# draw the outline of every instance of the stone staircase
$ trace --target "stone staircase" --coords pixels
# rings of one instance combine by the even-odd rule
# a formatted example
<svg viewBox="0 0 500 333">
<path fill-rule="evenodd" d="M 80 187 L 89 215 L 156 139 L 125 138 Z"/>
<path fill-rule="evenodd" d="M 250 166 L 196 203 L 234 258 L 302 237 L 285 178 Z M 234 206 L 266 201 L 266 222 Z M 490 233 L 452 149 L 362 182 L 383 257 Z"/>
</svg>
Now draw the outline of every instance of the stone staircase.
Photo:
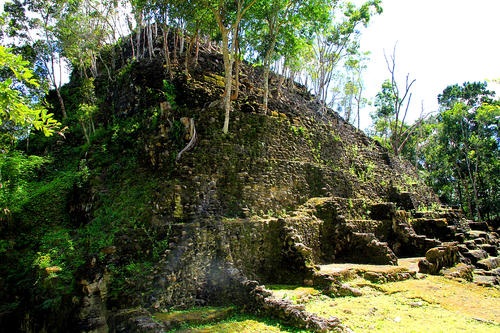
<svg viewBox="0 0 500 333">
<path fill-rule="evenodd" d="M 469 266 L 473 273 L 473 281 L 480 285 L 488 286 L 500 284 L 500 259 L 498 249 L 500 245 L 500 238 L 496 232 L 490 232 L 487 222 L 476 222 L 466 219 L 461 211 L 457 209 L 445 208 L 441 208 L 433 212 L 416 212 L 413 214 L 412 225 L 417 232 L 427 235 L 433 235 L 442 242 L 442 250 L 446 247 L 456 247 L 458 251 L 457 261 Z M 437 250 L 441 247 L 437 244 Z"/>
<path fill-rule="evenodd" d="M 411 214 L 401 211 L 397 211 L 394 203 L 374 203 L 367 200 L 332 197 L 330 198 L 315 198 L 310 200 L 302 208 L 324 221 L 322 243 L 323 258 L 321 263 L 344 262 L 367 264 L 396 264 L 398 256 L 415 257 L 424 255 L 427 250 L 440 244 L 439 240 L 417 234 L 410 223 Z"/>
<path fill-rule="evenodd" d="M 472 229 L 465 234 L 465 241 L 461 244 L 458 245 L 460 254 L 463 256 L 465 263 L 474 266 L 474 282 L 480 285 L 484 285 L 488 286 L 496 284 L 500 284 L 500 259 L 498 250 L 500 243 L 500 239 L 497 233 L 480 230 L 474 230 Z M 484 229 L 482 224 L 474 222 L 470 222 L 470 227 Z"/>
<path fill-rule="evenodd" d="M 394 203 L 374 203 L 367 200 L 332 197 L 330 198 L 315 198 L 308 201 L 302 209 L 324 221 L 322 243 L 322 264 L 345 262 L 363 264 L 396 265 L 398 258 L 424 256 L 432 249 L 433 256 L 438 254 L 432 270 L 434 274 L 458 261 L 469 266 L 473 270 L 475 282 L 482 285 L 500 284 L 500 258 L 498 254 L 500 238 L 496 232 L 490 232 L 487 223 L 467 220 L 459 209 L 440 207 L 432 211 L 411 211 L 397 210 Z M 439 259 L 439 253 L 454 254 L 451 260 Z"/>
</svg>

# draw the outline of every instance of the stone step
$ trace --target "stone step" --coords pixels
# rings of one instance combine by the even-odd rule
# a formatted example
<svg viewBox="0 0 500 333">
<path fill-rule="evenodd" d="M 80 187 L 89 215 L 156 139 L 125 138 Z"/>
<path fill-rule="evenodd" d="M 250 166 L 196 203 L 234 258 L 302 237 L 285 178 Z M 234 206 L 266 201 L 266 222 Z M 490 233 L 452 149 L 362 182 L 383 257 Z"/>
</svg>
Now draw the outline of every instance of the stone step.
<svg viewBox="0 0 500 333">
<path fill-rule="evenodd" d="M 479 286 L 492 287 L 498 284 L 498 278 L 495 276 L 478 275 L 474 275 L 473 282 Z"/>
<path fill-rule="evenodd" d="M 474 269 L 473 273 L 479 275 L 491 276 L 495 276 L 500 277 L 500 268 L 496 268 L 496 269 L 489 271 L 487 271 L 483 269 Z"/>
<path fill-rule="evenodd" d="M 348 219 L 347 221 L 346 219 L 346 224 L 350 227 L 352 231 L 362 233 L 375 233 L 380 226 L 382 222 L 377 220 L 373 220 L 367 219 L 364 220 L 360 219 Z"/>
<path fill-rule="evenodd" d="M 463 242 L 464 242 L 465 238 L 465 234 L 460 232 L 456 232 L 454 235 L 455 240 L 459 241 L 460 243 Z"/>
<path fill-rule="evenodd" d="M 487 252 L 490 256 L 495 257 L 498 255 L 498 248 L 496 245 L 488 244 L 482 244 L 478 246 L 478 248 Z"/>
<path fill-rule="evenodd" d="M 443 243 L 442 242 L 436 239 L 430 238 L 425 238 L 424 240 L 426 245 L 434 247 L 434 246 L 438 246 Z"/>
<path fill-rule="evenodd" d="M 484 231 L 488 231 L 489 229 L 488 224 L 485 222 L 469 222 L 468 224 L 471 229 L 473 230 Z"/>
<path fill-rule="evenodd" d="M 493 270 L 499 267 L 500 267 L 500 257 L 491 257 L 481 260 L 480 260 L 476 263 L 476 267 L 489 271 Z"/>
<path fill-rule="evenodd" d="M 464 257 L 470 259 L 473 265 L 474 263 L 474 265 L 479 261 L 488 258 L 488 254 L 486 251 L 482 250 L 471 250 L 462 254 Z"/>
<path fill-rule="evenodd" d="M 457 227 L 452 225 L 448 225 L 447 228 L 450 232 L 455 233 L 457 229 Z"/>
<path fill-rule="evenodd" d="M 477 249 L 477 247 L 476 243 L 472 240 L 467 240 L 463 243 L 468 249 L 473 250 Z"/>
<path fill-rule="evenodd" d="M 364 232 L 353 232 L 353 235 L 364 238 L 375 238 L 375 234 L 374 233 Z"/>
<path fill-rule="evenodd" d="M 474 230 L 469 230 L 471 231 L 467 231 L 466 234 L 467 239 L 481 238 L 485 238 L 489 236 L 488 235 L 486 232 L 482 231 Z"/>
<path fill-rule="evenodd" d="M 464 244 L 458 244 L 457 246 L 460 253 L 462 254 L 466 252 L 469 252 L 470 249 Z"/>
<path fill-rule="evenodd" d="M 487 240 L 484 238 L 475 238 L 473 241 L 476 245 L 483 244 L 487 243 Z"/>
</svg>

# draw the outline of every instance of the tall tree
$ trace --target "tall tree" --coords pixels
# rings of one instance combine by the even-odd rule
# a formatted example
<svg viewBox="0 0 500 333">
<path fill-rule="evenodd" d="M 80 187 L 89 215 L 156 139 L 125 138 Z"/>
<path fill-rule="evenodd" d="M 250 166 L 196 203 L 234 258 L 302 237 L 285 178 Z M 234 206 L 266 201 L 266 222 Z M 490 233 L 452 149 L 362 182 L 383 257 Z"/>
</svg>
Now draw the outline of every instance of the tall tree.
<svg viewBox="0 0 500 333">
<path fill-rule="evenodd" d="M 16 30 L 13 36 L 22 43 L 28 43 L 36 51 L 38 59 L 43 65 L 47 74 L 47 79 L 56 92 L 63 118 L 67 118 L 65 104 L 60 91 L 62 83 L 62 75 L 63 63 L 62 50 L 59 39 L 57 37 L 57 24 L 59 20 L 69 14 L 77 4 L 76 0 L 59 0 L 55 1 L 41 0 L 28 0 L 22 3 L 17 0 L 5 7 L 10 26 L 16 26 L 11 31 Z"/>
<path fill-rule="evenodd" d="M 451 85 L 447 87 L 443 90 L 443 93 L 438 95 L 438 103 L 442 109 L 448 109 L 452 107 L 457 103 L 462 103 L 471 106 L 478 106 L 484 103 L 491 103 L 492 99 L 495 94 L 494 92 L 487 89 L 487 82 L 464 82 L 461 87 L 457 84 Z"/>
<path fill-rule="evenodd" d="M 200 0 L 205 7 L 210 9 L 214 16 L 221 35 L 225 75 L 225 88 L 222 103 L 225 114 L 224 120 L 223 131 L 225 134 L 228 132 L 231 107 L 231 101 L 233 66 L 235 58 L 237 43 L 235 42 L 238 37 L 238 29 L 241 22 L 249 10 L 257 0 Z"/>
<path fill-rule="evenodd" d="M 330 18 L 329 13 L 331 1 L 324 1 L 310 0 L 306 1 L 288 0 L 273 0 L 269 1 L 260 1 L 256 7 L 252 28 L 254 28 L 254 47 L 260 53 L 263 60 L 264 70 L 264 96 L 263 101 L 265 113 L 268 109 L 269 87 L 269 77 L 272 61 L 275 60 L 275 54 L 281 56 L 286 53 L 285 40 L 292 38 L 305 38 L 311 35 L 306 31 L 311 30 L 311 22 L 315 22 L 315 26 L 325 25 Z"/>
<path fill-rule="evenodd" d="M 360 24 L 367 25 L 372 15 L 383 12 L 379 0 L 372 0 L 364 3 L 359 8 L 349 2 L 345 3 L 340 1 L 336 1 L 330 10 L 331 24 L 326 27 L 319 30 L 315 33 L 311 55 L 311 64 L 309 67 L 309 74 L 312 80 L 313 88 L 317 99 L 321 104 L 323 110 L 328 98 L 329 87 L 334 74 L 335 67 L 339 64 L 342 59 L 357 52 L 359 45 L 356 38 L 359 33 L 357 28 Z"/>
<path fill-rule="evenodd" d="M 382 133 L 384 136 L 383 143 L 387 144 L 391 151 L 396 155 L 400 155 L 405 147 L 412 134 L 422 122 L 425 116 L 421 114 L 419 119 L 412 125 L 408 125 L 406 121 L 412 96 L 411 89 L 416 80 L 410 80 L 408 73 L 406 76 L 404 85 L 400 85 L 396 78 L 396 44 L 392 54 L 389 59 L 385 54 L 387 68 L 390 74 L 390 79 L 385 81 L 382 86 L 382 90 L 377 94 L 375 104 L 377 108 L 375 112 L 372 116 L 375 122 L 375 133 Z"/>
<path fill-rule="evenodd" d="M 428 181 L 448 202 L 461 204 L 471 218 L 475 217 L 481 219 L 485 217 L 491 218 L 498 214 L 499 200 L 498 185 L 500 181 L 500 157 L 498 128 L 500 116 L 500 108 L 499 103 L 493 100 L 494 92 L 487 90 L 487 83 L 475 82 L 466 82 L 461 87 L 457 84 L 449 86 L 438 96 L 441 112 L 436 118 L 436 126 L 430 140 L 433 144 L 425 146 L 424 151 L 425 170 L 429 173 Z"/>
<path fill-rule="evenodd" d="M 362 107 L 368 103 L 367 99 L 363 97 L 364 87 L 364 83 L 362 77 L 362 72 L 366 69 L 367 53 L 361 54 L 358 53 L 350 57 L 344 64 L 342 70 L 339 70 L 336 77 L 334 78 L 337 84 L 332 88 L 332 98 L 329 104 L 332 107 L 337 109 L 339 114 L 343 115 L 344 119 L 348 122 L 355 124 L 357 120 L 357 124 L 358 130 L 360 127 L 360 112 Z"/>
<path fill-rule="evenodd" d="M 57 129 L 60 124 L 47 111 L 43 106 L 40 101 L 33 100 L 23 92 L 25 86 L 39 87 L 38 81 L 34 78 L 31 70 L 27 67 L 29 63 L 23 60 L 21 56 L 12 54 L 4 47 L 0 45 L 0 123 L 5 129 L 6 124 L 11 123 L 16 128 L 33 126 L 35 129 L 40 130 L 46 135 L 50 135 Z"/>
</svg>

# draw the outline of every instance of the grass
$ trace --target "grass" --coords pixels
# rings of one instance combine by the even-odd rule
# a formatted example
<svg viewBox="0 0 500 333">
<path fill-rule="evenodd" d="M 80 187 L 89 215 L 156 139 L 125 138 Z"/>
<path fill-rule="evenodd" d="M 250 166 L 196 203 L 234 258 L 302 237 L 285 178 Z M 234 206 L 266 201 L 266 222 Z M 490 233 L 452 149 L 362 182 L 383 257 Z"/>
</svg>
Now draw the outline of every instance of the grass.
<svg viewBox="0 0 500 333">
<path fill-rule="evenodd" d="M 409 297 L 420 298 L 427 302 L 439 305 L 445 309 L 465 314 L 468 316 L 496 322 L 500 325 L 500 290 L 491 288 L 480 287 L 472 283 L 463 283 L 447 279 L 440 276 L 429 276 L 425 279 L 419 280 L 409 280 L 397 283 L 389 283 L 383 286 L 390 292 L 402 293 Z M 500 326 L 498 326 L 498 332 L 500 332 Z"/>
<path fill-rule="evenodd" d="M 344 324 L 356 332 L 423 332 L 427 333 L 440 332 L 500 332 L 500 290 L 491 288 L 480 287 L 471 283 L 462 283 L 437 276 L 428 276 L 424 279 L 413 279 L 379 285 L 374 285 L 362 279 L 352 280 L 350 284 L 364 293 L 362 297 L 346 297 L 332 298 L 311 292 L 304 298 L 305 291 L 314 288 L 302 288 L 295 286 L 273 286 L 273 293 L 276 297 L 301 299 L 305 306 L 307 311 L 326 318 L 330 316 L 338 317 Z"/>
<path fill-rule="evenodd" d="M 325 295 L 315 288 L 292 285 L 270 285 L 266 288 L 271 290 L 276 298 L 288 299 L 295 303 L 304 304 L 306 311 L 328 318 L 333 316 L 338 318 L 355 332 L 423 332 L 427 333 L 442 332 L 500 332 L 500 289 L 481 287 L 471 283 L 463 283 L 436 276 L 427 276 L 423 279 L 414 279 L 375 285 L 361 278 L 352 279 L 349 284 L 363 292 L 362 297 L 344 297 L 332 298 Z M 206 307 L 155 315 L 155 319 L 170 321 L 181 318 L 182 325 L 172 332 L 307 332 L 284 326 L 275 320 L 240 313 L 234 308 L 210 308 Z M 226 316 L 218 316 L 218 314 L 228 311 Z"/>
<path fill-rule="evenodd" d="M 153 316 L 155 320 L 164 322 L 168 325 L 173 327 L 185 325 L 200 325 L 219 321 L 227 318 L 235 311 L 235 307 L 226 307 L 222 308 L 212 307 L 200 307 L 182 311 L 174 311 L 166 313 L 157 313 Z"/>
<path fill-rule="evenodd" d="M 409 280 L 400 282 L 388 283 L 382 287 L 385 293 L 371 288 L 362 288 L 365 296 L 357 298 L 346 297 L 327 301 L 320 300 L 309 303 L 306 307 L 308 311 L 317 313 L 323 316 L 333 315 L 339 318 L 347 325 L 356 331 L 393 332 L 500 332 L 500 326 L 489 324 L 472 319 L 479 314 L 483 320 L 498 320 L 498 308 L 499 294 L 487 289 L 469 285 L 465 285 L 439 277 L 430 277 L 424 280 Z M 473 307 L 474 311 L 467 307 L 470 303 Z"/>
<path fill-rule="evenodd" d="M 285 326 L 274 320 L 266 318 L 262 318 L 252 315 L 236 313 L 226 319 L 217 322 L 201 324 L 192 323 L 190 324 L 186 323 L 179 327 L 168 332 L 187 333 L 187 332 L 194 333 L 205 333 L 203 332 L 212 333 L 230 333 L 239 332 L 244 333 L 267 332 L 306 333 L 307 331 L 292 328 Z M 191 312 L 189 311 L 184 311 L 184 313 Z"/>
</svg>

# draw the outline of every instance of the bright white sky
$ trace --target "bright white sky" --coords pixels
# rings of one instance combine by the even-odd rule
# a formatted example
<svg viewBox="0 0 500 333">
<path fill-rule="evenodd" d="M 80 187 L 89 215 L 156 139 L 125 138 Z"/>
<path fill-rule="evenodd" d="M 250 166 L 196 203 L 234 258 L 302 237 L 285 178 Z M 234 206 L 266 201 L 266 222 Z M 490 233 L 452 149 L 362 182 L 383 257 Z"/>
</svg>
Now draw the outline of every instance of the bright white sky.
<svg viewBox="0 0 500 333">
<path fill-rule="evenodd" d="M 412 89 L 413 95 L 408 117 L 414 121 L 420 114 L 422 100 L 426 112 L 437 110 L 437 95 L 450 84 L 461 84 L 466 81 L 484 81 L 488 79 L 500 79 L 500 45 L 499 41 L 500 27 L 500 0 L 383 0 L 382 6 L 384 11 L 381 15 L 374 17 L 367 28 L 362 30 L 361 49 L 371 52 L 368 68 L 364 76 L 366 91 L 365 97 L 373 100 L 382 83 L 389 75 L 384 57 L 384 49 L 389 57 L 397 41 L 396 68 L 401 87 L 408 72 L 416 81 Z M 369 106 L 363 110 L 361 128 L 367 128 L 371 122 L 369 114 L 375 107 Z M 497 97 L 500 97 L 500 86 L 490 82 L 489 89 L 497 91 Z"/>
</svg>

